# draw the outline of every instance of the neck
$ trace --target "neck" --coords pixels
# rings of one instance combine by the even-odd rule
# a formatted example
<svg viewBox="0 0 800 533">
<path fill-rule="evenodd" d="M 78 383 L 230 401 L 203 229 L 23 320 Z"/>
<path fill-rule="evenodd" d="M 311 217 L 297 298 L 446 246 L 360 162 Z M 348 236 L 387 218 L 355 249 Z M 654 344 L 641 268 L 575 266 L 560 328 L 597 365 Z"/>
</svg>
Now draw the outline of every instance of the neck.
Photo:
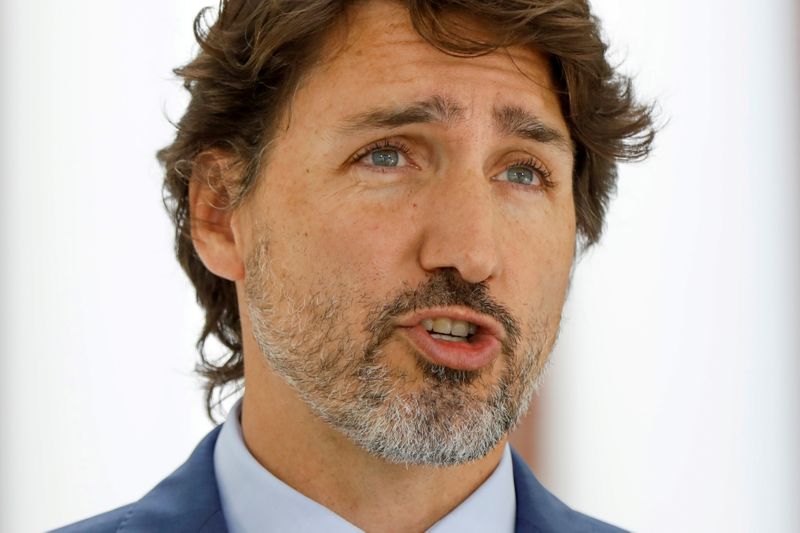
<svg viewBox="0 0 800 533">
<path fill-rule="evenodd" d="M 286 383 L 272 372 L 260 357 L 246 362 L 247 373 L 241 420 L 246 445 L 257 461 L 285 483 L 336 513 L 364 531 L 424 531 L 456 507 L 490 476 L 502 457 L 504 441 L 482 459 L 462 465 L 443 467 L 392 464 L 365 451 L 317 417 Z"/>
</svg>

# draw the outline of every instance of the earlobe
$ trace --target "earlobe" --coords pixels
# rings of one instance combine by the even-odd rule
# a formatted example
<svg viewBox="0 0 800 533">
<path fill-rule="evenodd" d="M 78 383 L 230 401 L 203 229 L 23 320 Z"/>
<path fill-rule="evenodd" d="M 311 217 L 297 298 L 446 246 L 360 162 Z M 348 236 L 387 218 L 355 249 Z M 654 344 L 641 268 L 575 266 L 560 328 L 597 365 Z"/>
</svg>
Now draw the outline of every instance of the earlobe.
<svg viewBox="0 0 800 533">
<path fill-rule="evenodd" d="M 241 281 L 244 277 L 244 266 L 234 227 L 235 210 L 231 206 L 230 182 L 225 175 L 228 168 L 225 161 L 218 153 L 206 152 L 196 158 L 189 186 L 189 204 L 191 235 L 196 252 L 207 269 L 219 277 L 233 281 Z"/>
</svg>

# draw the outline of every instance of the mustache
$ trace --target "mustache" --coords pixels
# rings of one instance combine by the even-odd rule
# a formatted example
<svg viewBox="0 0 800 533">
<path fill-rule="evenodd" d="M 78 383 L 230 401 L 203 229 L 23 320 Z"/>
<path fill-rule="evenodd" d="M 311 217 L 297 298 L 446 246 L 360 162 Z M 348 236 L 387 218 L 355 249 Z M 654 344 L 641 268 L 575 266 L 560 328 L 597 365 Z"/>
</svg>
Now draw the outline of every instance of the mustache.
<svg viewBox="0 0 800 533">
<path fill-rule="evenodd" d="M 473 283 L 465 281 L 455 269 L 450 268 L 437 271 L 417 287 L 402 292 L 386 304 L 373 309 L 367 322 L 367 332 L 374 339 L 366 353 L 373 353 L 392 335 L 394 322 L 402 316 L 423 309 L 433 307 L 456 306 L 467 307 L 478 313 L 486 315 L 497 321 L 504 328 L 506 335 L 503 341 L 503 352 L 509 355 L 513 353 L 519 343 L 521 332 L 520 323 L 509 310 L 490 295 L 488 286 L 485 282 Z"/>
</svg>

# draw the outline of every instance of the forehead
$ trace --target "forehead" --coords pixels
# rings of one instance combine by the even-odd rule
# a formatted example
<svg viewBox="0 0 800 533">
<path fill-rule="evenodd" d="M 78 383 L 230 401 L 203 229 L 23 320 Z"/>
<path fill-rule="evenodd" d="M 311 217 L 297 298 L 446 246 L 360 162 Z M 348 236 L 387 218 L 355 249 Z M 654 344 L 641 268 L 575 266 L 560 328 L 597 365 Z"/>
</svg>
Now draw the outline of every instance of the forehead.
<svg viewBox="0 0 800 533">
<path fill-rule="evenodd" d="M 413 28 L 408 11 L 401 4 L 387 0 L 372 0 L 355 4 L 348 12 L 343 22 L 327 37 L 322 59 L 308 74 L 295 95 L 294 103 L 313 107 L 315 112 L 331 116 L 379 102 L 391 104 L 414 100 L 423 100 L 434 94 L 444 95 L 464 108 L 468 116 L 487 105 L 520 107 L 528 109 L 560 130 L 567 130 L 554 89 L 548 59 L 531 47 L 513 46 L 478 57 L 456 57 L 440 51 L 424 40 Z M 492 37 L 480 34 L 480 21 L 476 19 L 464 25 L 475 29 L 477 39 Z"/>
</svg>

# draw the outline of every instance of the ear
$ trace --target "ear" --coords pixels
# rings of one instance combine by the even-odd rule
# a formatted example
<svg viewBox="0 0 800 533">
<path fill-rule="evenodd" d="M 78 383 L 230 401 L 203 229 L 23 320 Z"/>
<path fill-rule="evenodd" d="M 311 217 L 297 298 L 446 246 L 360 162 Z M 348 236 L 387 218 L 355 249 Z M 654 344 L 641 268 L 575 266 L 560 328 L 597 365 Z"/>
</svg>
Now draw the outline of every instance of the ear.
<svg viewBox="0 0 800 533">
<path fill-rule="evenodd" d="M 234 175 L 236 167 L 230 164 L 230 158 L 220 151 L 209 151 L 196 156 L 189 185 L 189 206 L 192 241 L 198 256 L 209 271 L 222 278 L 234 281 L 244 280 L 244 263 L 241 250 L 241 243 L 237 242 L 237 235 L 235 230 L 236 212 L 231 206 L 235 180 L 238 176 Z"/>
</svg>

